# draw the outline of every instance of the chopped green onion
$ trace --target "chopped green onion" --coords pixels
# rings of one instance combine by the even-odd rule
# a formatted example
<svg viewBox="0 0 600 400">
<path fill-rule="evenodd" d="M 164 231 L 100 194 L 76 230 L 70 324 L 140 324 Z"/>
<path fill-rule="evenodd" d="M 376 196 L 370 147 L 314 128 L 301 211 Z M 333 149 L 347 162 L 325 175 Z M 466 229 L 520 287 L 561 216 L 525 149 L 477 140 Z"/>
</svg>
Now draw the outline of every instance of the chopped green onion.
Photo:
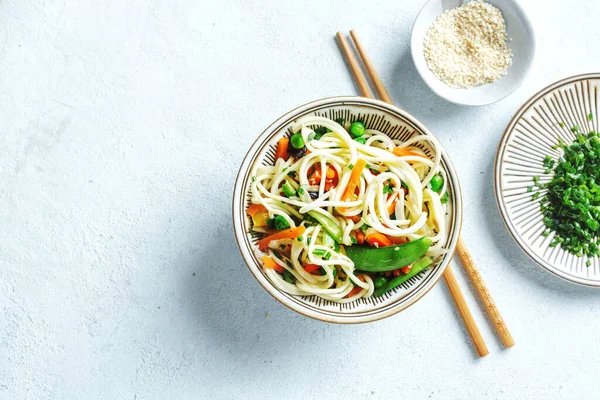
<svg viewBox="0 0 600 400">
<path fill-rule="evenodd" d="M 445 192 L 443 196 L 440 198 L 440 202 L 443 204 L 446 204 L 448 201 L 448 196 L 449 198 L 448 192 Z"/>
<path fill-rule="evenodd" d="M 296 196 L 296 190 L 287 182 L 285 182 L 282 187 L 282 190 L 287 197 L 291 197 Z"/>
<path fill-rule="evenodd" d="M 325 256 L 327 252 L 326 250 L 320 249 L 316 249 L 313 251 L 313 255 L 318 256 Z"/>
</svg>

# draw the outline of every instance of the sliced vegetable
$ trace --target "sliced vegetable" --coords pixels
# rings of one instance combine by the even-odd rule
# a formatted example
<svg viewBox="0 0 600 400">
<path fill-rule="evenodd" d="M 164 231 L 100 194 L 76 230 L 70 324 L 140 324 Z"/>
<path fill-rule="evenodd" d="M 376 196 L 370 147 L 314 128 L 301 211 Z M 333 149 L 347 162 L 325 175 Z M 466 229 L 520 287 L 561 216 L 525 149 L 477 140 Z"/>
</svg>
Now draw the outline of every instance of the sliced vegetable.
<svg viewBox="0 0 600 400">
<path fill-rule="evenodd" d="M 253 204 L 248 207 L 247 212 L 251 217 L 254 226 L 267 226 L 267 220 L 269 219 L 269 215 L 267 209 L 261 204 Z"/>
<path fill-rule="evenodd" d="M 292 197 L 296 195 L 296 190 L 287 182 L 285 182 L 282 187 L 282 190 L 287 197 Z"/>
<path fill-rule="evenodd" d="M 341 198 L 342 201 L 347 201 L 351 199 L 355 194 L 356 187 L 358 186 L 362 172 L 366 165 L 366 161 L 362 159 L 358 159 L 352 170 L 349 182 Z"/>
<path fill-rule="evenodd" d="M 311 273 L 311 274 L 316 271 L 320 269 L 321 267 L 320 265 L 316 264 L 307 264 L 304 268 L 307 273 Z"/>
<path fill-rule="evenodd" d="M 259 250 L 263 251 L 267 249 L 270 242 L 276 240 L 291 239 L 295 238 L 300 235 L 302 235 L 305 231 L 305 226 L 299 226 L 297 227 L 288 229 L 277 232 L 258 241 Z"/>
<path fill-rule="evenodd" d="M 346 254 L 354 263 L 357 270 L 368 272 L 379 272 L 392 271 L 413 263 L 421 258 L 429 248 L 432 242 L 430 238 L 423 237 L 419 239 L 402 245 L 374 248 L 355 246 L 346 247 Z"/>
<path fill-rule="evenodd" d="M 351 221 L 355 223 L 355 224 L 359 222 L 361 218 L 361 214 L 356 214 L 358 215 L 355 215 L 347 217 L 345 217 L 351 220 Z"/>
<path fill-rule="evenodd" d="M 445 192 L 443 196 L 440 198 L 440 202 L 443 204 L 446 204 L 448 201 L 448 192 Z"/>
<path fill-rule="evenodd" d="M 398 237 L 387 235 L 386 235 L 387 237 L 393 245 L 400 245 L 405 244 L 409 242 L 408 238 L 404 237 Z"/>
<path fill-rule="evenodd" d="M 378 247 L 383 247 L 392 245 L 391 241 L 383 234 L 376 232 L 375 232 L 366 236 L 366 240 L 371 246 Z"/>
<path fill-rule="evenodd" d="M 363 288 L 362 288 L 358 286 L 354 287 L 345 297 L 348 298 L 352 297 L 360 293 L 363 289 Z"/>
<path fill-rule="evenodd" d="M 262 259 L 264 268 L 272 269 L 282 274 L 285 270 L 282 266 L 276 263 L 271 257 L 267 256 L 263 256 Z"/>
<path fill-rule="evenodd" d="M 283 279 L 287 282 L 291 284 L 293 284 L 296 282 L 296 278 L 295 277 L 292 273 L 287 270 L 284 270 L 283 275 Z"/>
<path fill-rule="evenodd" d="M 266 211 L 266 208 L 261 204 L 251 204 L 247 209 L 246 211 L 248 215 L 252 216 L 256 214 L 257 212 L 262 211 Z"/>
<path fill-rule="evenodd" d="M 409 273 L 411 269 L 411 265 L 407 265 L 409 266 L 402 267 L 400 270 L 403 274 L 407 274 Z"/>
<path fill-rule="evenodd" d="M 393 289 L 416 275 L 426 269 L 433 264 L 433 259 L 427 256 L 422 258 L 413 264 L 411 269 L 408 274 L 400 276 L 393 278 L 379 288 L 376 288 L 373 295 L 376 296 L 381 296 L 387 292 Z"/>
<path fill-rule="evenodd" d="M 337 222 L 332 221 L 329 217 L 322 214 L 314 210 L 307 213 L 318 222 L 333 238 L 338 244 L 342 242 L 343 231 Z"/>
<path fill-rule="evenodd" d="M 289 140 L 286 136 L 286 138 L 283 138 L 279 139 L 275 155 L 275 160 L 277 160 L 281 158 L 285 160 L 289 158 L 288 150 Z"/>
<path fill-rule="evenodd" d="M 408 156 L 414 156 L 421 157 L 425 157 L 424 155 L 419 153 L 408 150 L 404 149 L 406 148 L 401 148 L 397 147 L 393 149 L 393 154 L 399 157 Z"/>
</svg>

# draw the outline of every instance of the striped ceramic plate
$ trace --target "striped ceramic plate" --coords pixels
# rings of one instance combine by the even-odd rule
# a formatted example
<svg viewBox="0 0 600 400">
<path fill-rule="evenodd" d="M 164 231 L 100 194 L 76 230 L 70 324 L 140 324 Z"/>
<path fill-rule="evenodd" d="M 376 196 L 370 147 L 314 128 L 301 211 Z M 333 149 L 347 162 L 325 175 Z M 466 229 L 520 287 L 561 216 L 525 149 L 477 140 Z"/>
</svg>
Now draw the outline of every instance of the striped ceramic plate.
<svg viewBox="0 0 600 400">
<path fill-rule="evenodd" d="M 395 139 L 405 140 L 416 135 L 432 135 L 427 129 L 412 116 L 394 106 L 375 100 L 358 97 L 335 97 L 314 101 L 299 107 L 283 115 L 263 132 L 252 146 L 242 163 L 234 189 L 233 204 L 233 220 L 236 238 L 243 257 L 251 272 L 262 286 L 280 302 L 303 315 L 329 322 L 344 323 L 362 323 L 377 320 L 394 314 L 412 305 L 428 292 L 441 277 L 453 254 L 460 231 L 462 220 L 462 199 L 456 173 L 446 153 L 442 152 L 442 166 L 447 173 L 449 198 L 448 214 L 449 224 L 449 237 L 445 245 L 446 253 L 438 259 L 434 267 L 418 275 L 381 297 L 373 297 L 346 304 L 339 304 L 324 300 L 316 296 L 293 296 L 281 291 L 272 284 L 264 273 L 258 252 L 257 242 L 259 238 L 250 233 L 251 223 L 245 211 L 250 201 L 250 188 L 251 174 L 256 164 L 272 165 L 277 141 L 283 136 L 289 136 L 291 127 L 295 120 L 305 115 L 320 115 L 331 119 L 342 118 L 349 120 L 361 119 L 368 128 L 380 130 Z M 430 148 L 423 147 L 424 151 L 429 154 Z"/>
<path fill-rule="evenodd" d="M 580 284 L 600 287 L 600 263 L 597 257 L 590 259 L 591 265 L 587 266 L 588 259 L 584 257 L 577 257 L 561 249 L 560 246 L 550 247 L 554 234 L 544 237 L 540 235 L 544 230 L 539 203 L 532 199 L 533 192 L 528 192 L 527 188 L 533 184 L 533 176 L 539 176 L 542 183 L 550 180 L 550 176 L 544 174 L 543 159 L 547 154 L 557 160 L 562 151 L 551 148 L 557 144 L 560 138 L 567 143 L 571 143 L 576 137 L 570 128 L 578 124 L 584 131 L 598 131 L 600 112 L 598 98 L 600 74 L 595 73 L 570 77 L 550 85 L 535 95 L 520 108 L 509 124 L 501 140 L 495 160 L 495 188 L 498 205 L 504 221 L 515 240 L 529 256 L 545 269 L 562 278 Z"/>
</svg>

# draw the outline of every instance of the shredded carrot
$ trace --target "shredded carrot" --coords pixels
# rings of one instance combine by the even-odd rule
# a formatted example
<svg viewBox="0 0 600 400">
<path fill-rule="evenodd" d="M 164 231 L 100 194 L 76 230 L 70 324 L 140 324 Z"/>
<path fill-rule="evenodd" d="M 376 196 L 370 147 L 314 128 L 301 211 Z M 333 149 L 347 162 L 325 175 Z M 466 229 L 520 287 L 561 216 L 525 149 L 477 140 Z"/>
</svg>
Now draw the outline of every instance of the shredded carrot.
<svg viewBox="0 0 600 400">
<path fill-rule="evenodd" d="M 298 226 L 300 227 L 291 228 L 277 232 L 258 241 L 258 245 L 260 250 L 262 251 L 266 250 L 270 242 L 274 240 L 290 239 L 295 238 L 300 235 L 304 233 L 306 227 L 302 226 Z"/>
<path fill-rule="evenodd" d="M 421 154 L 402 148 L 397 147 L 393 149 L 393 154 L 399 157 L 408 156 L 427 157 L 422 154 Z"/>
<path fill-rule="evenodd" d="M 289 157 L 288 151 L 289 139 L 287 138 L 280 138 L 278 142 L 276 151 L 275 156 L 275 161 L 276 161 L 280 158 L 287 160 Z"/>
<path fill-rule="evenodd" d="M 278 272 L 280 273 L 284 273 L 284 268 L 275 262 L 271 257 L 267 256 L 263 256 L 262 259 L 264 267 L 269 269 L 273 269 Z"/>
<path fill-rule="evenodd" d="M 412 265 L 407 265 L 409 266 L 402 267 L 400 270 L 403 274 L 408 274 L 410 272 Z"/>
<path fill-rule="evenodd" d="M 321 267 L 320 265 L 314 264 L 307 264 L 304 269 L 305 269 L 305 271 L 312 274 L 314 272 L 320 269 Z"/>
<path fill-rule="evenodd" d="M 266 211 L 266 208 L 261 204 L 251 204 L 247 209 L 246 211 L 248 215 L 252 216 L 256 214 L 257 212 L 262 211 Z"/>
<path fill-rule="evenodd" d="M 388 214 L 391 215 L 395 212 L 396 201 L 393 201 L 388 207 Z"/>
<path fill-rule="evenodd" d="M 352 198 L 355 194 L 356 187 L 358 186 L 362 172 L 366 165 L 366 161 L 362 159 L 358 159 L 352 170 L 351 176 L 347 186 L 341 198 L 342 201 L 347 201 Z"/>
<path fill-rule="evenodd" d="M 366 237 L 366 241 L 372 246 L 379 247 L 383 247 L 390 246 L 392 243 L 386 236 L 378 232 L 375 232 L 370 234 Z"/>
</svg>

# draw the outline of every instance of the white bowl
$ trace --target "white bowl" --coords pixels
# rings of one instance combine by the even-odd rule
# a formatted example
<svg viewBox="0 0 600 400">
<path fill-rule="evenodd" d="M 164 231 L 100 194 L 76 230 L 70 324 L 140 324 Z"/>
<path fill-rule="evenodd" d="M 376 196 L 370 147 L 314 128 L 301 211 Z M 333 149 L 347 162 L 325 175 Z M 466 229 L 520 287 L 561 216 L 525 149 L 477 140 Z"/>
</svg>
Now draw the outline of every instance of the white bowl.
<svg viewBox="0 0 600 400">
<path fill-rule="evenodd" d="M 416 135 L 433 135 L 428 129 L 412 116 L 396 107 L 381 101 L 359 97 L 333 97 L 314 101 L 299 107 L 283 115 L 270 125 L 257 139 L 249 150 L 241 165 L 234 189 L 232 210 L 235 235 L 243 257 L 251 272 L 262 286 L 274 297 L 284 305 L 306 316 L 324 321 L 349 324 L 369 322 L 390 316 L 409 307 L 421 298 L 436 284 L 452 257 L 460 231 L 462 220 L 462 201 L 458 178 L 447 154 L 442 150 L 441 164 L 448 177 L 448 190 L 450 197 L 447 209 L 449 224 L 448 239 L 444 246 L 446 253 L 430 268 L 380 297 L 363 298 L 353 302 L 344 304 L 334 303 L 315 296 L 294 296 L 280 290 L 272 284 L 265 274 L 258 254 L 257 237 L 249 233 L 251 225 L 246 209 L 250 201 L 250 185 L 252 172 L 258 164 L 272 165 L 277 141 L 282 137 L 290 135 L 292 124 L 299 118 L 305 115 L 317 115 L 327 117 L 331 119 L 342 118 L 349 120 L 361 119 L 368 128 L 380 130 L 391 137 L 406 140 Z M 423 147 L 426 152 L 431 150 Z"/>
<path fill-rule="evenodd" d="M 463 4 L 465 0 L 430 0 L 424 6 L 417 17 L 413 26 L 411 40 L 411 52 L 413 61 L 418 72 L 427 85 L 439 96 L 451 102 L 464 105 L 478 106 L 494 103 L 506 97 L 519 87 L 524 80 L 531 66 L 535 52 L 535 37 L 532 25 L 522 8 L 513 0 L 485 0 L 501 11 L 505 20 L 508 40 L 507 44 L 513 54 L 513 65 L 509 67 L 506 75 L 495 82 L 472 88 L 464 89 L 453 88 L 440 81 L 428 68 L 423 51 L 423 44 L 427 30 L 434 22 L 438 16 L 448 9 L 458 7 Z"/>
</svg>

